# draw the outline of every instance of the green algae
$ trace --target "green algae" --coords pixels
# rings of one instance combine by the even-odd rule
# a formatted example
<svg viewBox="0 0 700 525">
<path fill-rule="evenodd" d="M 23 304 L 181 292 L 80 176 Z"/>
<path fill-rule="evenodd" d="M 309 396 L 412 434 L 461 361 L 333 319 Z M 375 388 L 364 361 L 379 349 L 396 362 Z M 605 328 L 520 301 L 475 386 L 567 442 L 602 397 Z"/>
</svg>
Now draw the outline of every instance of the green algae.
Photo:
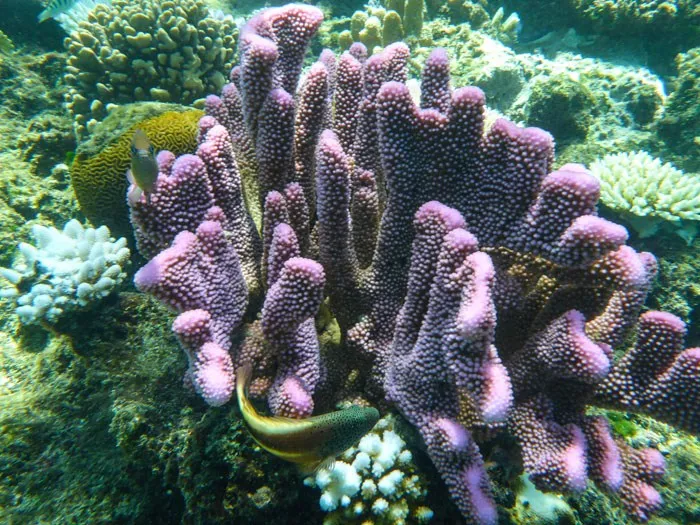
<svg viewBox="0 0 700 525">
<path fill-rule="evenodd" d="M 698 102 L 700 98 L 700 47 L 697 47 L 677 56 L 676 61 L 677 75 L 671 84 L 673 89 L 665 108 L 663 117 L 658 125 L 659 133 L 671 151 L 677 156 L 674 160 L 687 171 L 700 171 L 700 160 L 697 154 L 700 143 L 700 106 Z"/>
<path fill-rule="evenodd" d="M 565 75 L 554 75 L 541 80 L 534 83 L 530 95 L 528 104 L 527 125 L 545 128 L 560 142 L 570 142 L 577 139 L 585 139 L 593 118 L 591 108 L 595 106 L 595 99 L 589 88 Z"/>
<path fill-rule="evenodd" d="M 12 41 L 4 32 L 0 30 L 0 53 L 5 53 L 5 54 L 9 53 L 14 50 L 14 45 Z"/>
<path fill-rule="evenodd" d="M 66 523 L 251 523 L 261 521 L 284 524 L 291 508 L 298 506 L 304 490 L 294 469 L 264 453 L 245 433 L 234 404 L 217 410 L 206 406 L 193 391 L 181 388 L 187 361 L 169 328 L 173 316 L 149 296 L 125 292 L 93 316 L 79 316 L 62 323 L 54 333 L 37 327 L 20 328 L 10 311 L 3 309 L 0 321 L 0 467 L 0 521 L 9 523 L 21 516 L 25 523 L 49 523 L 59 514 Z M 316 505 L 296 512 L 310 523 L 319 522 Z"/>
</svg>

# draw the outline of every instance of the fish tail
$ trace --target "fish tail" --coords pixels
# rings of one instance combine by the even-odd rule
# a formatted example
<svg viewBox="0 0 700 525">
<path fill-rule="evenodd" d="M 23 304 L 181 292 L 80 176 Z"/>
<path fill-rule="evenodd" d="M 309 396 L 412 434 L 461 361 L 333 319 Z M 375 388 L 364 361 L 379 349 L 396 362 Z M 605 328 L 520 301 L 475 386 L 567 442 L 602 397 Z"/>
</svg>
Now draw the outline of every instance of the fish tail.
<svg viewBox="0 0 700 525">
<path fill-rule="evenodd" d="M 238 367 L 236 378 L 236 386 L 239 397 L 248 397 L 248 388 L 252 375 L 252 365 L 249 363 L 245 363 Z"/>
<path fill-rule="evenodd" d="M 332 457 L 323 458 L 313 461 L 299 464 L 298 468 L 301 474 L 307 476 L 311 475 L 315 475 L 319 470 L 323 470 L 332 471 L 335 465 L 335 456 L 330 456 Z"/>
<path fill-rule="evenodd" d="M 236 375 L 236 387 L 239 409 L 247 422 L 249 418 L 253 418 L 257 413 L 255 409 L 248 399 L 248 389 L 252 375 L 252 365 L 249 363 L 245 363 L 238 367 Z"/>
</svg>

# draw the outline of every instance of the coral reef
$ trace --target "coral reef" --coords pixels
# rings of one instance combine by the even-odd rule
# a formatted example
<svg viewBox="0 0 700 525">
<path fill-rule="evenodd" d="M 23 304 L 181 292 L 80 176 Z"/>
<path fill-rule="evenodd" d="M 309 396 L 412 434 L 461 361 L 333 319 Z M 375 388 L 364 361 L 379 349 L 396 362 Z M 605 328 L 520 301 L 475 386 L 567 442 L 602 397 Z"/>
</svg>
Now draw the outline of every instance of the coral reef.
<svg viewBox="0 0 700 525">
<path fill-rule="evenodd" d="M 531 123 L 557 132 L 558 148 L 557 165 L 573 162 L 589 163 L 609 153 L 642 149 L 667 158 L 669 154 L 656 130 L 666 100 L 665 85 L 661 77 L 646 68 L 593 57 L 577 48 L 578 36 L 568 43 L 554 39 L 562 45 L 550 53 L 543 51 L 543 45 L 528 47 L 529 52 L 517 52 L 482 31 L 470 30 L 465 23 L 454 27 L 440 18 L 426 22 L 419 47 L 412 48 L 412 58 L 409 64 L 411 74 L 418 74 L 433 47 L 444 47 L 450 56 L 454 85 L 475 85 L 489 94 L 487 102 L 489 108 L 517 123 Z M 554 98 L 563 100 L 565 113 L 550 110 L 541 104 L 536 112 L 532 107 L 533 103 Z M 577 100 L 586 106 L 565 104 L 575 97 L 563 89 L 558 93 L 554 86 L 570 87 Z M 558 127 L 565 131 L 563 137 Z M 531 114 L 538 119 L 530 120 Z M 561 126 L 562 120 L 569 125 Z"/>
<path fill-rule="evenodd" d="M 112 522 L 177 523 L 188 520 L 215 525 L 234 522 L 286 525 L 291 514 L 302 523 L 319 523 L 323 514 L 311 501 L 295 470 L 265 453 L 248 438 L 234 406 L 212 412 L 190 392 L 181 387 L 185 365 L 173 348 L 177 343 L 169 328 L 168 313 L 147 295 L 125 292 L 106 303 L 99 316 L 78 314 L 68 333 L 44 332 L 35 325 L 16 330 L 17 317 L 6 307 L 0 313 L 0 464 L 6 474 L 0 478 L 0 521 L 10 523 L 19 519 L 34 523 L 55 521 L 57 515 L 70 522 Z"/>
<path fill-rule="evenodd" d="M 114 110 L 106 120 L 99 126 L 93 139 L 81 145 L 71 166 L 71 182 L 82 211 L 94 224 L 107 224 L 116 235 L 129 235 L 128 215 L 124 195 L 128 185 L 126 174 L 131 158 L 130 145 L 134 131 L 138 128 L 143 130 L 156 150 L 168 150 L 178 154 L 191 151 L 196 144 L 197 122 L 202 115 L 201 111 L 167 104 L 145 105 L 140 104 L 123 106 Z M 133 107 L 134 116 L 124 115 L 131 112 Z"/>
<path fill-rule="evenodd" d="M 598 31 L 613 33 L 620 35 L 659 33 L 666 34 L 681 32 L 697 37 L 697 25 L 700 21 L 700 14 L 695 3 L 691 0 L 571 0 L 578 15 L 590 22 Z"/>
<path fill-rule="evenodd" d="M 0 212 L 3 226 L 0 230 L 0 265 L 8 265 L 19 239 L 28 237 L 35 220 L 41 223 L 65 223 L 67 217 L 80 217 L 65 171 L 51 169 L 54 164 L 64 162 L 68 153 L 74 150 L 75 146 L 70 119 L 60 107 L 66 89 L 61 80 L 65 59 L 60 53 L 27 52 L 22 51 L 0 56 L 0 101 Z"/>
<path fill-rule="evenodd" d="M 591 172 L 601 181 L 601 202 L 620 216 L 636 230 L 642 238 L 656 234 L 661 229 L 676 233 L 690 245 L 697 234 L 700 217 L 700 179 L 697 175 L 685 173 L 643 151 L 606 156 L 590 165 Z"/>
<path fill-rule="evenodd" d="M 486 0 L 475 1 L 467 0 L 450 0 L 446 1 L 436 0 L 427 0 L 428 11 L 437 15 L 446 15 L 453 24 L 468 23 L 471 28 L 480 30 L 488 34 L 506 44 L 511 45 L 517 42 L 520 25 L 520 18 L 518 13 L 512 12 L 506 18 L 504 7 Z M 525 9 L 529 10 L 530 6 Z"/>
<path fill-rule="evenodd" d="M 351 447 L 331 468 L 323 468 L 303 481 L 307 486 L 316 487 L 322 491 L 319 504 L 328 515 L 323 521 L 324 525 L 372 522 L 377 525 L 401 523 L 429 523 L 434 512 L 425 505 L 425 482 L 418 473 L 411 452 L 405 447 L 406 443 L 394 430 L 394 417 L 385 417 L 379 421 L 373 430 L 362 438 L 356 447 Z"/>
<path fill-rule="evenodd" d="M 614 436 L 605 417 L 586 414 L 590 405 L 644 413 L 693 433 L 700 431 L 700 349 L 684 349 L 685 323 L 668 313 L 651 311 L 639 316 L 657 266 L 653 255 L 629 248 L 625 229 L 596 215 L 600 183 L 580 165 L 568 164 L 553 172 L 553 139 L 548 133 L 497 118 L 484 133 L 485 97 L 478 88 L 451 89 L 449 61 L 444 50 L 434 50 L 424 63 L 419 106 L 406 86 L 409 49 L 394 43 L 367 59 L 367 48 L 356 43 L 338 59 L 325 50 L 299 85 L 304 52 L 323 15 L 314 7 L 296 5 L 261 11 L 240 31 L 241 59 L 219 96 L 208 96 L 196 155 L 159 155 L 161 174 L 151 199 L 128 192 L 137 238 L 173 244 L 148 264 L 167 271 L 149 271 L 148 290 L 184 315 L 202 303 L 220 305 L 245 299 L 237 279 L 231 289 L 216 271 L 226 239 L 232 242 L 227 260 L 264 294 L 260 320 L 248 324 L 231 347 L 233 362 L 253 362 L 256 380 L 253 393 L 266 397 L 273 414 L 299 418 L 339 398 L 389 400 L 416 428 L 463 517 L 474 523 L 495 523 L 498 512 L 477 439 L 501 432 L 516 438 L 525 470 L 536 489 L 567 493 L 583 491 L 588 480 L 617 497 L 628 514 L 644 522 L 661 507 L 662 500 L 655 486 L 664 474 L 664 458 L 653 448 L 633 448 Z M 313 320 L 327 290 L 328 307 L 342 333 L 340 352 L 321 347 Z M 216 238 L 200 258 L 179 256 L 180 235 L 199 237 L 202 229 Z M 245 195 L 234 158 L 257 167 L 259 195 Z M 263 205 L 261 250 L 255 249 L 257 233 L 245 205 L 253 200 Z M 232 325 L 222 318 L 221 329 L 191 340 L 202 353 Z M 230 379 L 230 366 L 221 359 L 217 373 Z M 250 292 L 249 305 L 260 301 Z"/>
<path fill-rule="evenodd" d="M 614 44 L 614 52 L 607 52 L 610 56 L 626 54 L 631 57 L 644 56 L 643 62 L 662 74 L 670 74 L 673 57 L 679 53 L 700 45 L 700 9 L 694 0 L 570 0 L 565 3 L 572 13 L 567 22 L 569 27 L 574 26 L 582 32 L 595 35 L 600 41 L 600 51 L 606 54 L 605 47 Z"/>
<path fill-rule="evenodd" d="M 53 227 L 36 225 L 31 229 L 37 245 L 19 243 L 20 256 L 15 261 L 11 268 L 0 268 L 0 275 L 11 285 L 0 290 L 2 297 L 15 299 L 17 306 L 15 311 L 22 323 L 27 324 L 47 322 L 55 323 L 62 317 L 77 310 L 87 310 L 116 290 L 126 277 L 125 268 L 129 260 L 130 253 L 124 237 L 116 240 L 110 237 L 109 229 L 104 226 L 97 229 L 85 228 L 76 220 L 71 220 L 60 231 Z"/>
<path fill-rule="evenodd" d="M 168 0 L 163 2 L 152 0 L 115 0 L 109 5 L 98 5 L 90 13 L 89 17 L 65 42 L 69 54 L 65 80 L 71 87 L 67 99 L 69 109 L 74 117 L 76 134 L 81 141 L 91 132 L 96 123 L 104 119 L 111 105 L 147 100 L 188 104 L 213 91 L 218 91 L 226 81 L 224 74 L 231 68 L 236 28 L 232 18 L 214 16 L 203 0 Z"/>
</svg>

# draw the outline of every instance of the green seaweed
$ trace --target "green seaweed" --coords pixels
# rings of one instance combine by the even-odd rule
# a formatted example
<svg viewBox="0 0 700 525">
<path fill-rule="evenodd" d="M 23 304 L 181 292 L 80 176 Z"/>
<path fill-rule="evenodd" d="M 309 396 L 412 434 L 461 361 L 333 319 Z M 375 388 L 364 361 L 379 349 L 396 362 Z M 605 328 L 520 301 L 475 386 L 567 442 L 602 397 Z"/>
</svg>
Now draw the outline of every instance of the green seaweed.
<svg viewBox="0 0 700 525">
<path fill-rule="evenodd" d="M 609 411 L 607 413 L 607 417 L 614 432 L 619 435 L 625 438 L 629 438 L 634 437 L 637 433 L 637 425 L 624 414 L 622 413 Z"/>
</svg>

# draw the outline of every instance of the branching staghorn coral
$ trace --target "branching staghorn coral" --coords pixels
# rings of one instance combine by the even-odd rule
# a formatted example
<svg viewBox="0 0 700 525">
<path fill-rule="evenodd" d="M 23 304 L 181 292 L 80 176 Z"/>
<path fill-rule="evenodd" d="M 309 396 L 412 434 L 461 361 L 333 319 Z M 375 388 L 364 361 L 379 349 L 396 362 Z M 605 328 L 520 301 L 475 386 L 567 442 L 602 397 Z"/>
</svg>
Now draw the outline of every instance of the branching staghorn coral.
<svg viewBox="0 0 700 525">
<path fill-rule="evenodd" d="M 643 151 L 608 155 L 590 165 L 591 172 L 601 181 L 601 202 L 623 218 L 643 237 L 648 237 L 656 233 L 661 229 L 672 231 L 684 239 L 688 244 L 692 243 L 700 225 L 700 175 L 685 173 Z"/>
<path fill-rule="evenodd" d="M 226 81 L 224 76 L 231 68 L 236 30 L 233 19 L 212 14 L 203 0 L 114 0 L 110 5 L 97 5 L 65 42 L 69 55 L 65 78 L 70 87 L 67 104 L 75 120 L 76 133 L 81 140 L 89 133 L 92 126 L 106 116 L 109 105 L 148 100 L 189 104 L 211 92 L 220 90 Z"/>
<path fill-rule="evenodd" d="M 251 363 L 254 368 L 253 395 L 265 396 L 274 415 L 305 417 L 340 399 L 391 402 L 420 434 L 457 507 L 469 523 L 494 524 L 498 513 L 477 439 L 507 431 L 520 446 L 525 471 L 538 490 L 580 493 L 589 480 L 619 498 L 627 513 L 646 521 L 663 503 L 654 485 L 664 474 L 663 458 L 655 449 L 635 449 L 613 436 L 606 418 L 586 414 L 591 405 L 645 413 L 696 434 L 700 431 L 700 349 L 683 349 L 684 323 L 663 311 L 639 315 L 656 270 L 654 256 L 626 247 L 627 230 L 596 215 L 600 185 L 581 165 L 569 164 L 553 172 L 553 142 L 549 133 L 499 119 L 484 131 L 485 97 L 478 88 L 451 88 L 448 56 L 436 49 L 424 65 L 419 105 L 406 87 L 407 46 L 394 43 L 368 59 L 366 47 L 357 43 L 338 59 L 325 50 L 297 87 L 306 46 L 323 19 L 317 8 L 295 5 L 261 11 L 241 31 L 241 59 L 219 96 L 208 96 L 196 155 L 159 154 L 160 175 L 149 202 L 132 187 L 128 196 L 140 251 L 149 256 L 162 249 L 136 276 L 136 285 L 181 313 L 173 327 L 191 359 L 191 378 L 208 403 L 221 404 L 232 391 L 234 364 Z M 325 297 L 341 337 L 320 338 L 313 319 Z M 256 169 L 261 194 L 244 196 L 237 159 Z M 262 235 L 258 235 L 245 202 L 263 203 Z M 262 302 L 259 319 L 248 321 L 240 315 L 244 301 Z M 226 356 L 219 351 L 234 328 L 242 340 Z M 624 344 L 635 327 L 638 335 L 632 348 Z"/>
</svg>

